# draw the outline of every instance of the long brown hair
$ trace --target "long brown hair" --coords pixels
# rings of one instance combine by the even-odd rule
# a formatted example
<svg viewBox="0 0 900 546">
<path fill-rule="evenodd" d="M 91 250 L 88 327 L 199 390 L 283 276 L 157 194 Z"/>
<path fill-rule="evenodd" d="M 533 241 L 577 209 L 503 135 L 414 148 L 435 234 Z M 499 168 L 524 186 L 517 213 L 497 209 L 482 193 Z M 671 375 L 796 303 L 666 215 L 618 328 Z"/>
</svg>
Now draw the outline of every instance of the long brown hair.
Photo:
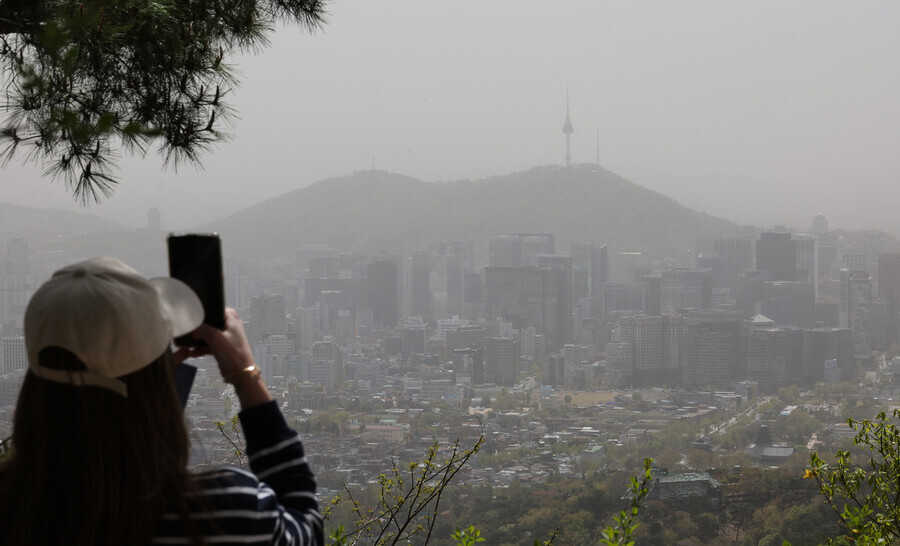
<svg viewBox="0 0 900 546">
<path fill-rule="evenodd" d="M 12 454 L 0 469 L 0 544 L 145 544 L 151 541 L 160 518 L 167 508 L 174 508 L 187 518 L 184 495 L 191 487 L 191 479 L 187 469 L 189 442 L 182 411 L 173 385 L 171 351 L 167 352 L 151 364 L 122 378 L 128 389 L 127 398 L 101 388 L 72 386 L 43 380 L 29 373 L 25 377 L 16 408 L 12 442 Z M 85 368 L 72 353 L 51 346 L 40 353 L 41 363 L 47 367 L 74 370 Z"/>
</svg>

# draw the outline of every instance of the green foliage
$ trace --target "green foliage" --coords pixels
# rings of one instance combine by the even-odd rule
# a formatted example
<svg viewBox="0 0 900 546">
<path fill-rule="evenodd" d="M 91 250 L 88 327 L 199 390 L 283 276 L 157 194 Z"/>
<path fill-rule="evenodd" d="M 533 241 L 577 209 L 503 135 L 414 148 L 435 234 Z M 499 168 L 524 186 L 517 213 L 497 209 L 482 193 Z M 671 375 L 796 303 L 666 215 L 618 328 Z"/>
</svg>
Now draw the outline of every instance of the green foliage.
<svg viewBox="0 0 900 546">
<path fill-rule="evenodd" d="M 261 50 L 278 21 L 295 22 L 312 29 L 323 23 L 324 0 L 189 0 L 148 2 L 141 0 L 45 0 L 32 2 L 0 1 L 0 80 L 6 81 L 2 107 L 8 118 L 0 130 L 0 157 L 7 161 L 17 155 L 45 164 L 45 175 L 63 177 L 77 197 L 99 199 L 100 194 L 109 195 L 116 180 L 111 174 L 118 149 L 143 154 L 154 143 L 168 162 L 197 161 L 200 153 L 227 136 L 220 129 L 233 115 L 225 100 L 237 82 L 228 60 L 236 52 Z"/>
<path fill-rule="evenodd" d="M 629 486 L 630 504 L 629 508 L 620 512 L 614 519 L 614 524 L 603 531 L 600 543 L 606 546 L 621 545 L 629 546 L 635 544 L 633 534 L 638 525 L 637 517 L 649 492 L 648 485 L 652 478 L 652 458 L 644 459 L 643 474 L 641 481 L 636 477 L 631 477 Z"/>
<path fill-rule="evenodd" d="M 458 527 L 450 537 L 457 542 L 457 546 L 473 546 L 478 542 L 483 542 L 486 540 L 481 537 L 481 532 L 471 525 L 469 525 L 466 529 L 460 530 Z"/>
<path fill-rule="evenodd" d="M 244 466 L 245 443 L 242 431 L 239 424 L 239 417 L 235 415 L 230 418 L 229 422 L 219 421 L 215 423 L 216 428 L 231 445 L 234 450 L 234 454 L 237 459 L 240 466 Z"/>
<path fill-rule="evenodd" d="M 810 455 L 810 465 L 805 477 L 815 479 L 822 495 L 847 532 L 847 538 L 859 544 L 889 544 L 900 539 L 900 431 L 882 411 L 872 420 L 849 420 L 849 424 L 857 433 L 854 444 L 865 448 L 869 454 L 869 461 L 863 464 L 856 464 L 850 451 L 838 450 L 834 464 L 829 464 L 815 453 Z M 900 410 L 894 410 L 892 418 L 900 418 Z"/>
<path fill-rule="evenodd" d="M 339 525 L 329 535 L 334 544 L 343 545 L 367 544 L 381 545 L 405 543 L 414 539 L 428 543 L 436 525 L 442 498 L 450 482 L 484 443 L 483 436 L 468 450 L 460 449 L 458 440 L 452 445 L 446 458 L 439 456 L 439 445 L 436 441 L 427 451 L 423 461 L 410 463 L 403 468 L 396 460 L 390 472 L 380 475 L 378 479 L 378 490 L 373 503 L 365 502 L 345 485 L 343 494 L 334 500 L 328 510 L 329 516 L 338 504 L 346 502 L 355 518 L 352 528 L 346 529 Z M 477 539 L 481 534 L 472 527 L 460 532 L 469 540 Z"/>
</svg>

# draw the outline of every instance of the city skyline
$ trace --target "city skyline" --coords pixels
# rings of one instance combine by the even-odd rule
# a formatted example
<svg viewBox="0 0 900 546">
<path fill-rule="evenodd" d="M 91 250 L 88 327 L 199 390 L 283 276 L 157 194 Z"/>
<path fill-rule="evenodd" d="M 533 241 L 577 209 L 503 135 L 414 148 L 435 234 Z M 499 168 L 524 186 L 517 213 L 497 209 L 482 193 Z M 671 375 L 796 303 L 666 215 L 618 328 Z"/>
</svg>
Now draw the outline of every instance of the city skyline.
<svg viewBox="0 0 900 546">
<path fill-rule="evenodd" d="M 241 118 L 232 131 L 234 138 L 203 157 L 204 172 L 188 166 L 176 172 L 162 170 L 157 158 L 124 158 L 116 196 L 87 211 L 134 226 L 151 206 L 163 210 L 163 223 L 173 229 L 183 229 L 326 178 L 373 167 L 436 182 L 482 178 L 565 161 L 565 141 L 560 129 L 565 88 L 570 88 L 572 124 L 583 129 L 571 135 L 572 163 L 594 162 L 598 146 L 601 165 L 640 185 L 670 196 L 689 207 L 740 223 L 799 225 L 821 211 L 838 227 L 900 233 L 892 209 L 900 166 L 891 152 L 898 144 L 894 128 L 900 121 L 900 109 L 892 99 L 900 88 L 898 78 L 884 67 L 896 65 L 899 48 L 891 24 L 900 8 L 887 3 L 847 6 L 834 2 L 769 6 L 699 2 L 637 6 L 566 2 L 550 13 L 533 5 L 501 2 L 479 7 L 479 18 L 469 18 L 451 9 L 406 2 L 376 7 L 358 3 L 335 3 L 327 28 L 309 37 L 297 29 L 279 28 L 268 51 L 237 60 L 244 81 L 233 97 Z M 31 206 L 77 208 L 64 186 L 42 178 L 39 166 L 12 164 L 1 169 L 2 200 Z"/>
</svg>

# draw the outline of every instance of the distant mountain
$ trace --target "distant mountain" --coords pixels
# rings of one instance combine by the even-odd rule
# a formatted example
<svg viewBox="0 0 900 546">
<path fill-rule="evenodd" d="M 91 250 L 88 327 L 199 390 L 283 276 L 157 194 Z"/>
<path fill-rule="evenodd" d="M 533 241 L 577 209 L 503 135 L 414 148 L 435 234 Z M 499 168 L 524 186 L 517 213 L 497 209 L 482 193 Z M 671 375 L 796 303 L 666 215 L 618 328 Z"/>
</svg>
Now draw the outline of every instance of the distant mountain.
<svg viewBox="0 0 900 546">
<path fill-rule="evenodd" d="M 153 230 L 132 228 L 86 213 L 68 211 L 57 209 L 37 209 L 0 202 L 0 243 L 4 250 L 8 240 L 14 237 L 23 237 L 28 243 L 32 254 L 51 254 L 55 256 L 52 266 L 100 255 L 116 256 L 145 273 L 157 275 L 165 274 L 167 270 L 165 248 L 165 233 Z"/>
<path fill-rule="evenodd" d="M 112 231 L 118 231 L 128 229 L 119 224 L 87 213 L 74 212 L 57 209 L 37 209 L 0 202 L 0 239 L 4 240 L 13 237 L 25 237 L 32 244 L 41 244 L 59 237 L 77 237 Z"/>
<path fill-rule="evenodd" d="M 385 171 L 366 171 L 324 180 L 240 211 L 197 229 L 218 231 L 224 238 L 227 252 L 236 256 L 263 257 L 288 254 L 305 243 L 327 243 L 342 251 L 397 251 L 408 253 L 442 240 L 474 240 L 483 253 L 490 236 L 526 232 L 555 232 L 558 251 L 567 252 L 571 242 L 609 243 L 612 251 L 645 250 L 656 256 L 683 257 L 692 246 L 692 237 L 698 233 L 723 234 L 739 232 L 735 224 L 690 209 L 665 196 L 646 189 L 596 165 L 580 165 L 572 168 L 540 167 L 522 172 L 478 180 L 432 183 Z"/>
</svg>

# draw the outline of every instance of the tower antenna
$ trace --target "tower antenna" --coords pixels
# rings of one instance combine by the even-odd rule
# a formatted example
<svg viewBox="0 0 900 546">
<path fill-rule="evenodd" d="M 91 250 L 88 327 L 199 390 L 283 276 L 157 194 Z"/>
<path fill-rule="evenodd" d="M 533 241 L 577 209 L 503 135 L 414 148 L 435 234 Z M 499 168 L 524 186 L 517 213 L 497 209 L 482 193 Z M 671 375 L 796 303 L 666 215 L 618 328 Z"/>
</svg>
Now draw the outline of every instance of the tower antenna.
<svg viewBox="0 0 900 546">
<path fill-rule="evenodd" d="M 569 97 L 569 91 L 567 86 L 566 95 L 566 117 L 562 131 L 565 135 L 566 141 L 566 165 L 567 169 L 571 165 L 570 158 L 570 136 L 573 132 L 573 126 L 570 120 Z"/>
</svg>

